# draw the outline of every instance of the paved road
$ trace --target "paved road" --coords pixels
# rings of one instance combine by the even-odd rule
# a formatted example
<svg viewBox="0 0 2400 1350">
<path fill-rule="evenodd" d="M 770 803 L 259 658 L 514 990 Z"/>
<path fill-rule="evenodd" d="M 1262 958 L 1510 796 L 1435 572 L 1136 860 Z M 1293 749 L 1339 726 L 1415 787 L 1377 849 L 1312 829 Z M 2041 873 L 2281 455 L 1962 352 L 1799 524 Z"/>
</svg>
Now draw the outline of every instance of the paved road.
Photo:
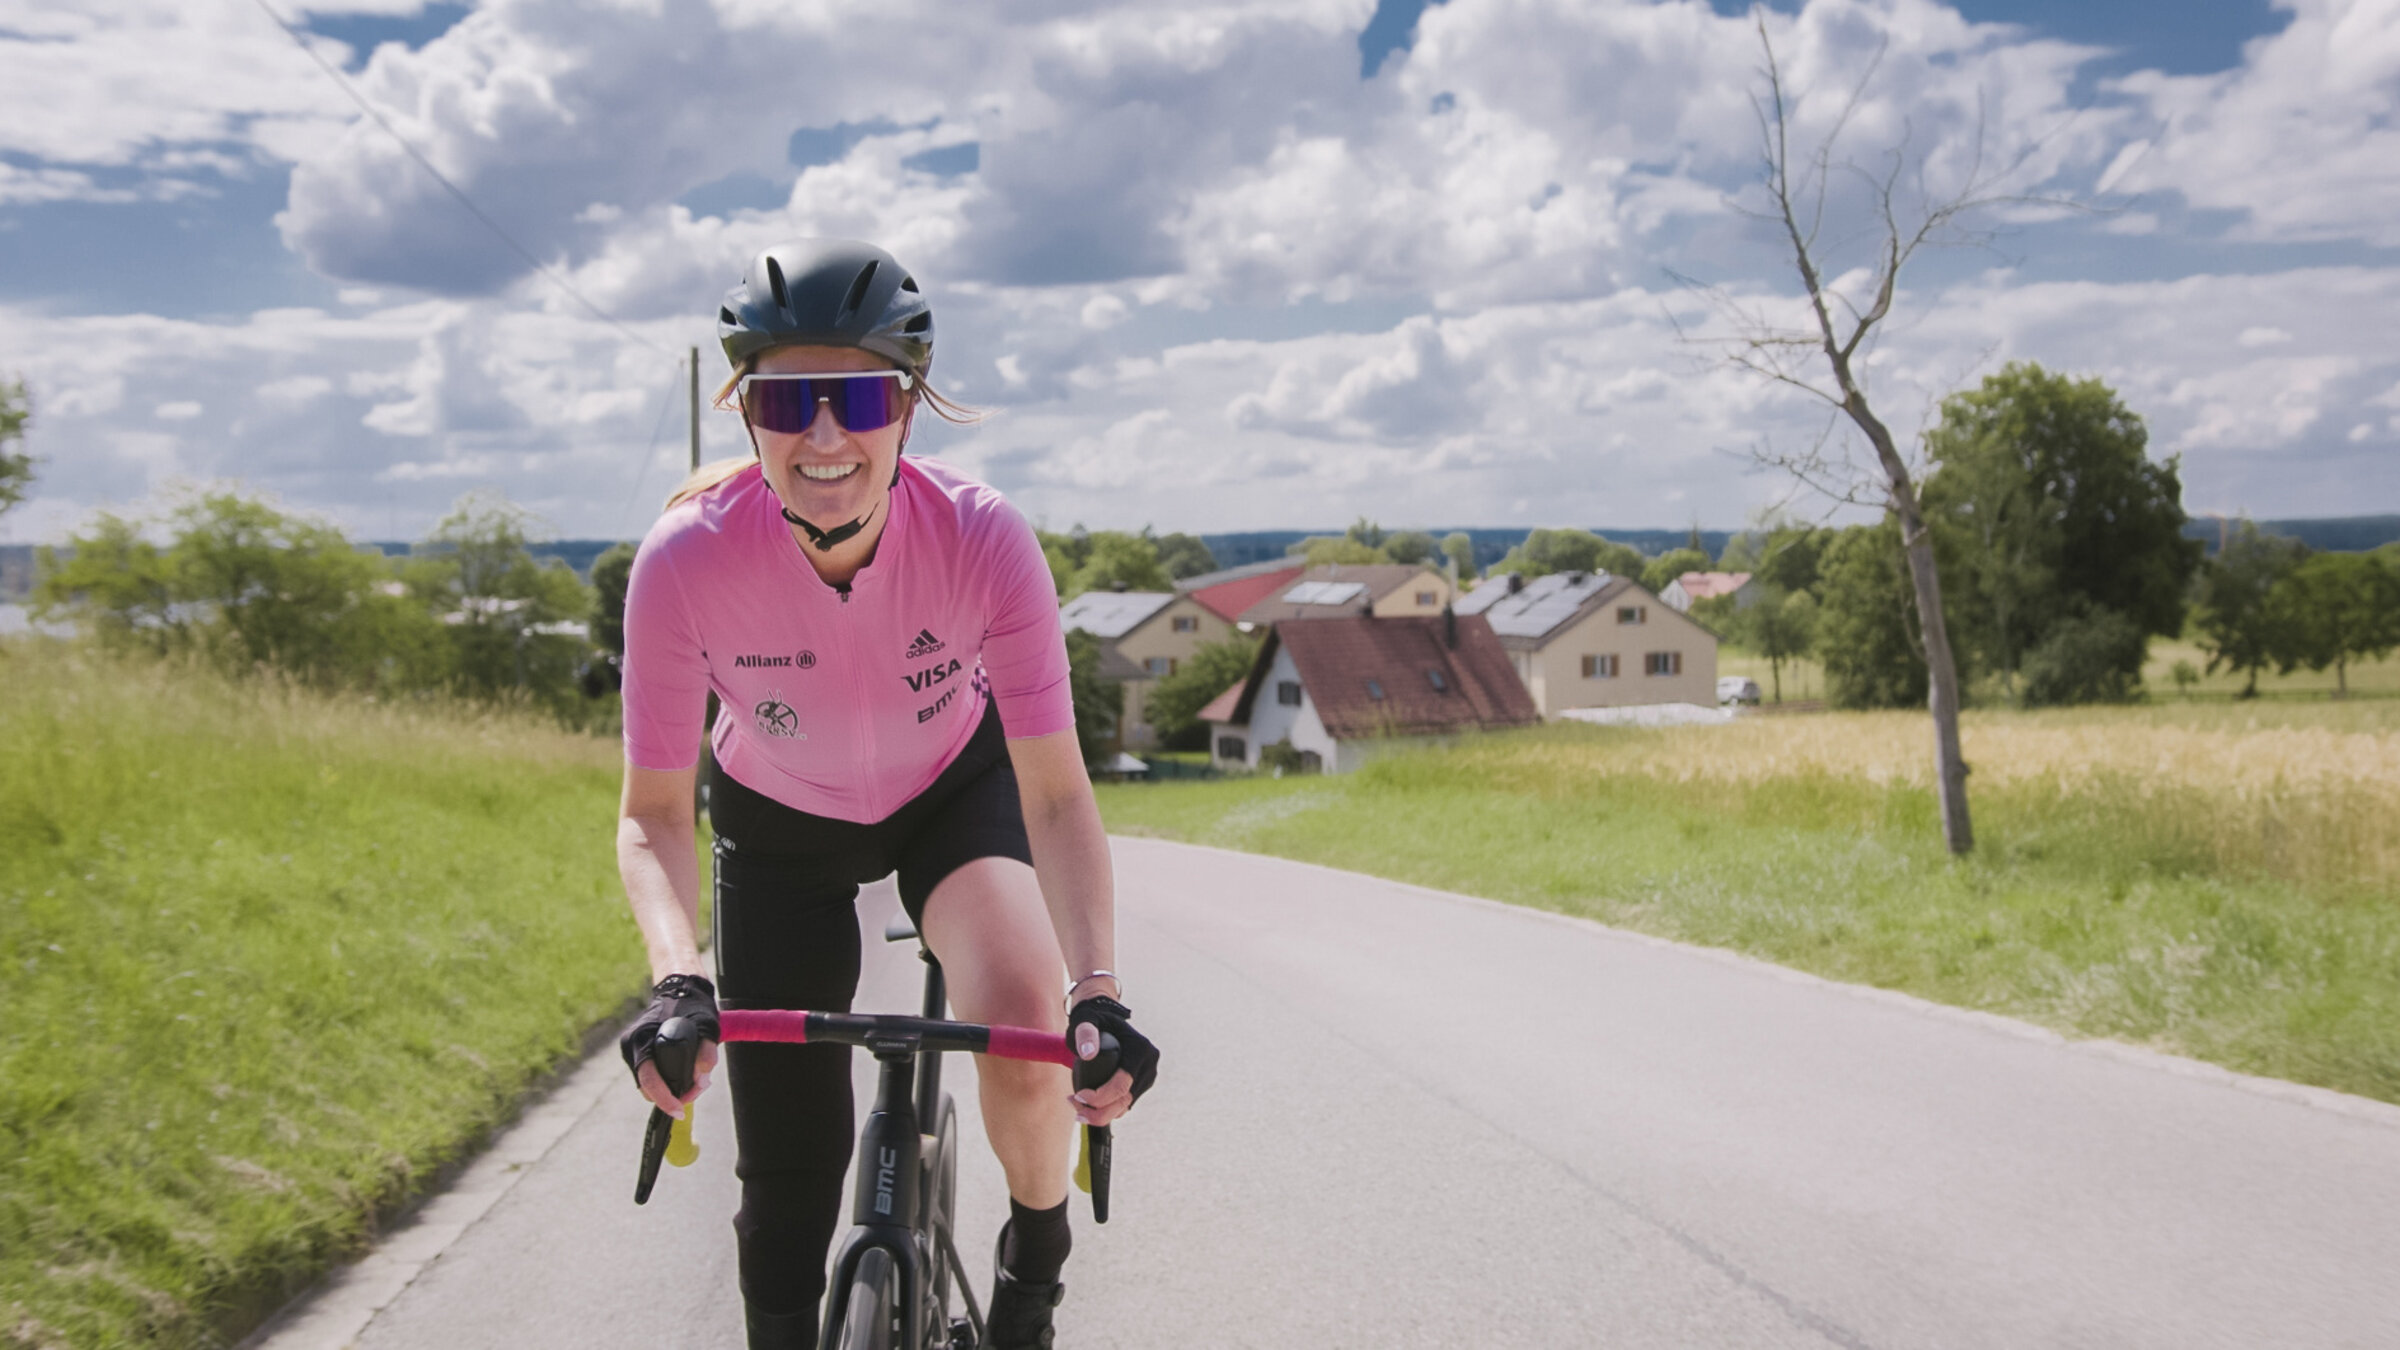
<svg viewBox="0 0 2400 1350">
<path fill-rule="evenodd" d="M 2347 1098 L 2248 1082 L 2180 1061 L 2064 1044 L 2041 1033 L 1579 923 L 1296 864 L 1146 841 L 1117 841 L 1131 1001 L 1167 1051 L 1161 1089 L 1120 1133 L 1117 1212 L 1106 1230 L 1080 1223 L 1060 1344 L 1067 1347 L 1841 1346 L 1856 1347 L 2400 1346 L 2400 1111 Z M 628 1202 L 642 1108 L 611 1061 L 579 1073 L 411 1230 L 264 1340 L 269 1350 L 739 1346 L 730 1234 L 732 1147 L 722 1101 L 703 1098 L 701 1164 L 666 1176 L 648 1209 Z M 871 955 L 863 1008 L 913 1007 L 914 962 L 889 948 Z M 1005 1205 L 994 1165 L 961 1177 L 965 1232 L 995 1231 Z M 876 923 L 896 902 L 881 887 L 866 902 Z M 981 1149 L 970 1091 L 963 1123 Z"/>
</svg>

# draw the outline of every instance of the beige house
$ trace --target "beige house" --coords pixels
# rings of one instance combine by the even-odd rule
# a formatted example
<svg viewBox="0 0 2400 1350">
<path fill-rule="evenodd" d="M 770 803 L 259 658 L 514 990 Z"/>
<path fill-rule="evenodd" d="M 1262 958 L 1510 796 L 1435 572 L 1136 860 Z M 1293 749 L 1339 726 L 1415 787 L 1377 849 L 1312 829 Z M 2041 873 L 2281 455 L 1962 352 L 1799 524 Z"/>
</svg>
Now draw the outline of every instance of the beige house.
<svg viewBox="0 0 2400 1350">
<path fill-rule="evenodd" d="M 1245 631 L 1259 631 L 1285 621 L 1356 617 L 1367 612 L 1378 618 L 1438 616 L 1456 595 L 1448 576 L 1424 566 L 1409 564 L 1345 564 L 1309 566 L 1296 578 L 1243 609 L 1238 621 Z"/>
<path fill-rule="evenodd" d="M 1573 708 L 1683 703 L 1715 707 L 1716 636 L 1630 579 L 1602 573 L 1569 572 L 1526 580 L 1513 574 L 1491 578 L 1459 602 L 1458 611 L 1486 617 L 1545 720 Z"/>
<path fill-rule="evenodd" d="M 1223 641 L 1235 633 L 1232 625 L 1189 595 L 1176 593 L 1096 591 L 1080 595 L 1061 606 L 1062 628 L 1089 632 L 1102 642 L 1101 674 L 1124 685 L 1124 706 L 1119 727 L 1119 746 L 1126 750 L 1155 748 L 1159 740 L 1144 714 L 1147 693 L 1159 678 L 1172 673 L 1203 644 Z"/>
</svg>

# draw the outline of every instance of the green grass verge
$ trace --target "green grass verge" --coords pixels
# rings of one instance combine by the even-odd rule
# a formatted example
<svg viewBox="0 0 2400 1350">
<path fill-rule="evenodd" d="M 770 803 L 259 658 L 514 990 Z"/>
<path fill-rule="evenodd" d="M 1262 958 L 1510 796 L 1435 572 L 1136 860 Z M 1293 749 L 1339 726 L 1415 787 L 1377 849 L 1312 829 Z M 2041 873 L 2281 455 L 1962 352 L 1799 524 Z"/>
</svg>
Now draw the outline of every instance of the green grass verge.
<svg viewBox="0 0 2400 1350">
<path fill-rule="evenodd" d="M 1830 977 L 2030 1019 L 2075 1036 L 2116 1038 L 2268 1075 L 2400 1102 L 2400 905 L 2390 870 L 2391 754 L 2367 754 L 2361 780 L 2271 788 L 2157 781 L 2113 769 L 2078 778 L 2005 773 L 2010 744 L 2091 735 L 2155 736 L 2169 709 L 1972 715 L 1970 753 L 1980 768 L 1973 800 L 1981 849 L 1957 863 L 1940 849 L 1932 793 L 1910 781 L 1763 767 L 1748 781 L 1674 777 L 1682 746 L 1721 768 L 1749 743 L 1732 736 L 1790 737 L 1791 720 L 1662 731 L 1553 727 L 1374 761 L 1354 776 L 1103 786 L 1100 801 L 1110 829 L 1282 856 L 1577 915 L 1676 940 L 1727 948 Z M 2343 735 L 2370 737 L 2369 752 L 2391 749 L 2400 708 L 2336 704 Z M 2323 746 L 2324 718 L 2295 707 L 2296 726 L 2267 731 Z M 1878 734 L 1898 714 L 1826 716 Z M 2218 734 L 2230 719 L 2202 716 L 2181 735 Z M 2295 834 L 2312 842 L 2302 851 L 2260 845 Z M 2252 704 L 2239 726 L 2260 726 Z"/>
<path fill-rule="evenodd" d="M 27 639 L 0 644 L 0 943 L 11 987 L 9 1035 L 0 1040 L 0 1346 L 223 1345 L 371 1236 L 373 1225 L 512 1114 L 528 1086 L 576 1052 L 587 1029 L 623 1009 L 645 980 L 643 954 L 615 880 L 612 841 L 618 758 L 612 742 L 560 733 L 533 719 L 436 709 L 416 712 L 218 680 L 198 670 L 111 661 L 72 646 Z"/>
</svg>

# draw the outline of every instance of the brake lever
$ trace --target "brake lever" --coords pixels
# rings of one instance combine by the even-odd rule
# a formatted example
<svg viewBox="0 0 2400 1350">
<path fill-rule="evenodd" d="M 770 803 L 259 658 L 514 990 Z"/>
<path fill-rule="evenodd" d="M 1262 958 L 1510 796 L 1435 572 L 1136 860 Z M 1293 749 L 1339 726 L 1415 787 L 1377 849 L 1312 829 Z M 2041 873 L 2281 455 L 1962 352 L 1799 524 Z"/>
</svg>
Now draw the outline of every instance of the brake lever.
<svg viewBox="0 0 2400 1350">
<path fill-rule="evenodd" d="M 679 1098 L 692 1087 L 701 1040 L 697 1030 L 686 1017 L 673 1017 L 662 1024 L 652 1046 L 651 1058 L 668 1090 Z M 680 1127 L 688 1151 L 691 1104 L 686 1102 L 683 1117 L 679 1119 L 653 1105 L 645 1131 L 641 1159 L 634 1199 L 637 1204 L 646 1204 L 654 1186 L 662 1159 L 666 1159 Z M 691 1157 L 678 1157 L 678 1165 L 687 1165 Z"/>
<path fill-rule="evenodd" d="M 1077 1185 L 1090 1194 L 1095 1224 L 1106 1224 L 1109 1212 L 1109 1188 L 1113 1148 L 1112 1128 L 1106 1125 L 1087 1125 L 1076 1175 Z M 1104 1086 L 1118 1071 L 1121 1052 L 1120 1043 L 1111 1034 L 1100 1032 L 1097 1054 L 1090 1061 L 1077 1057 L 1073 1068 L 1075 1085 L 1078 1091 Z"/>
</svg>

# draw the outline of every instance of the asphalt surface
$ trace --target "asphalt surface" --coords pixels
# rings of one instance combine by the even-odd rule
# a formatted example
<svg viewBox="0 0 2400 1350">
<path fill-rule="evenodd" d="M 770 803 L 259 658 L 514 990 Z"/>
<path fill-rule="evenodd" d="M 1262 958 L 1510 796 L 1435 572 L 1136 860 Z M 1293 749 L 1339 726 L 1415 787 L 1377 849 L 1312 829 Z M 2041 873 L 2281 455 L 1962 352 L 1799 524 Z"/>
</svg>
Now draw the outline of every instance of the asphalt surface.
<svg viewBox="0 0 2400 1350">
<path fill-rule="evenodd" d="M 1140 1022 L 1164 1047 L 1161 1085 L 1119 1131 L 1115 1214 L 1096 1230 L 1082 1202 L 1058 1344 L 1066 1350 L 1169 1347 L 1709 1346 L 1996 1347 L 2400 1346 L 2400 1110 L 2133 1051 L 2066 1043 L 2036 1030 L 1568 920 L 1291 863 L 1141 840 L 1118 840 L 1121 963 Z M 740 1346 L 732 1241 L 733 1144 L 721 1090 L 701 1098 L 701 1162 L 666 1174 L 646 1209 L 629 1202 L 644 1107 L 610 1054 L 576 1074 L 411 1228 L 253 1343 L 269 1350 Z M 962 1061 L 952 1075 L 970 1145 L 961 1179 L 962 1244 L 982 1289 L 1005 1200 Z M 874 944 L 860 1008 L 912 1012 L 918 971 L 911 951 Z M 897 900 L 882 886 L 862 901 L 874 932 Z"/>
</svg>

